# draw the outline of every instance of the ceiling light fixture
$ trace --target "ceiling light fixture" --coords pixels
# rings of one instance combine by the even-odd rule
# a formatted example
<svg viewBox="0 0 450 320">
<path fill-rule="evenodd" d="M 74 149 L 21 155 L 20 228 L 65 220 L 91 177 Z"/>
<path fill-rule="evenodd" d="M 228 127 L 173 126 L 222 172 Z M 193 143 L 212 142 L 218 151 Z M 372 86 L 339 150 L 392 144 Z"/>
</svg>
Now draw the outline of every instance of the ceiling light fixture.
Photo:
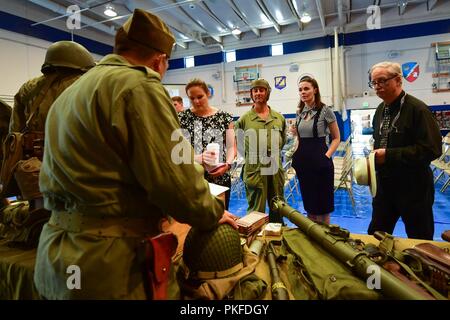
<svg viewBox="0 0 450 320">
<path fill-rule="evenodd" d="M 104 14 L 109 17 L 116 17 L 118 15 L 113 5 L 109 4 L 107 4 L 104 11 Z"/>
<path fill-rule="evenodd" d="M 303 23 L 308 23 L 310 22 L 312 18 L 311 17 L 307 12 L 303 12 L 301 16 L 300 21 Z"/>
<path fill-rule="evenodd" d="M 234 35 L 239 35 L 243 32 L 237 27 L 236 27 L 230 32 Z"/>
</svg>

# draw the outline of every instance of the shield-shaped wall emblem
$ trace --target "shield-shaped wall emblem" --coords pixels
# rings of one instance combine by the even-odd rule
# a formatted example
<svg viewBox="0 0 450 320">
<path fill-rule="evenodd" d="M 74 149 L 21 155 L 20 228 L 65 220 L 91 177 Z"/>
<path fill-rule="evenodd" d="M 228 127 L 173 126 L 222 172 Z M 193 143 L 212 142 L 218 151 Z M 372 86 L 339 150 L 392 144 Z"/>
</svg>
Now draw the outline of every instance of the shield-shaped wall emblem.
<svg viewBox="0 0 450 320">
<path fill-rule="evenodd" d="M 280 90 L 284 89 L 286 86 L 286 76 L 278 76 L 274 78 L 275 84 L 275 88 L 276 88 Z"/>
<path fill-rule="evenodd" d="M 407 62 L 402 65 L 402 69 L 403 77 L 409 82 L 413 82 L 418 78 L 419 74 L 419 64 L 416 62 Z"/>
</svg>

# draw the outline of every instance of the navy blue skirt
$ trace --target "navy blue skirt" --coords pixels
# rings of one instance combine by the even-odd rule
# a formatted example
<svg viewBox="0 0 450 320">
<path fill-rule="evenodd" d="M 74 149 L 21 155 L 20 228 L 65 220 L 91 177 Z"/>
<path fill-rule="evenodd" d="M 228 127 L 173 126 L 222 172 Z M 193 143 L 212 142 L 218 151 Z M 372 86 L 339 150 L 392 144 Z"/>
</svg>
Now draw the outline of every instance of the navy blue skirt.
<svg viewBox="0 0 450 320">
<path fill-rule="evenodd" d="M 332 160 L 325 155 L 328 149 L 326 143 L 325 136 L 318 138 L 300 138 L 299 146 L 293 157 L 292 165 L 296 172 L 300 184 L 300 188 L 305 209 L 308 214 L 321 215 L 328 214 L 334 211 L 334 166 Z"/>
</svg>

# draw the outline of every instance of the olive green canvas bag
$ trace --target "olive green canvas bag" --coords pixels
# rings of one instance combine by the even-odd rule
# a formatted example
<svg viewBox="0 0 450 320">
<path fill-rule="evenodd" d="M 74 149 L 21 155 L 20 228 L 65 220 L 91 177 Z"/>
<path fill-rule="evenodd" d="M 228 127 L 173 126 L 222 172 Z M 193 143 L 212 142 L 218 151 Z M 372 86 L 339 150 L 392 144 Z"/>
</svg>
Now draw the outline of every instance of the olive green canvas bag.
<svg viewBox="0 0 450 320">
<path fill-rule="evenodd" d="M 306 283 L 308 286 L 307 290 L 293 290 L 293 294 L 296 299 L 304 299 L 304 292 L 315 292 L 309 298 L 314 299 L 327 300 L 336 299 L 369 300 L 379 299 L 383 297 L 377 292 L 368 288 L 366 282 L 354 275 L 351 270 L 323 249 L 314 241 L 297 229 L 285 230 L 283 234 L 283 248 L 286 254 L 295 256 L 287 260 L 293 265 L 288 268 L 293 271 L 288 275 L 292 281 L 296 281 L 300 283 Z M 301 281 L 296 280 L 295 277 L 301 277 Z"/>
</svg>

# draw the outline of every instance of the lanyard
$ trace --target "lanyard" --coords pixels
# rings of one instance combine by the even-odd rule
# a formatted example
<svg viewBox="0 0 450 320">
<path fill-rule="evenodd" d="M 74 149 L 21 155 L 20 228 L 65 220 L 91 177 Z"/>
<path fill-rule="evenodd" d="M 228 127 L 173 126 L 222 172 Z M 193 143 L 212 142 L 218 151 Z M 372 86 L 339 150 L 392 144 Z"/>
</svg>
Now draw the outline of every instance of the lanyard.
<svg viewBox="0 0 450 320">
<path fill-rule="evenodd" d="M 388 134 L 391 133 L 394 128 L 395 128 L 395 132 L 398 133 L 398 129 L 395 125 L 399 118 L 404 104 L 405 98 L 407 96 L 406 92 L 405 95 L 401 98 L 400 102 L 400 106 L 399 111 L 391 123 L 388 132 Z M 382 130 L 384 122 L 384 114 L 386 106 L 386 104 L 384 104 L 382 121 L 381 122 L 379 128 L 379 135 L 382 136 Z"/>
</svg>

